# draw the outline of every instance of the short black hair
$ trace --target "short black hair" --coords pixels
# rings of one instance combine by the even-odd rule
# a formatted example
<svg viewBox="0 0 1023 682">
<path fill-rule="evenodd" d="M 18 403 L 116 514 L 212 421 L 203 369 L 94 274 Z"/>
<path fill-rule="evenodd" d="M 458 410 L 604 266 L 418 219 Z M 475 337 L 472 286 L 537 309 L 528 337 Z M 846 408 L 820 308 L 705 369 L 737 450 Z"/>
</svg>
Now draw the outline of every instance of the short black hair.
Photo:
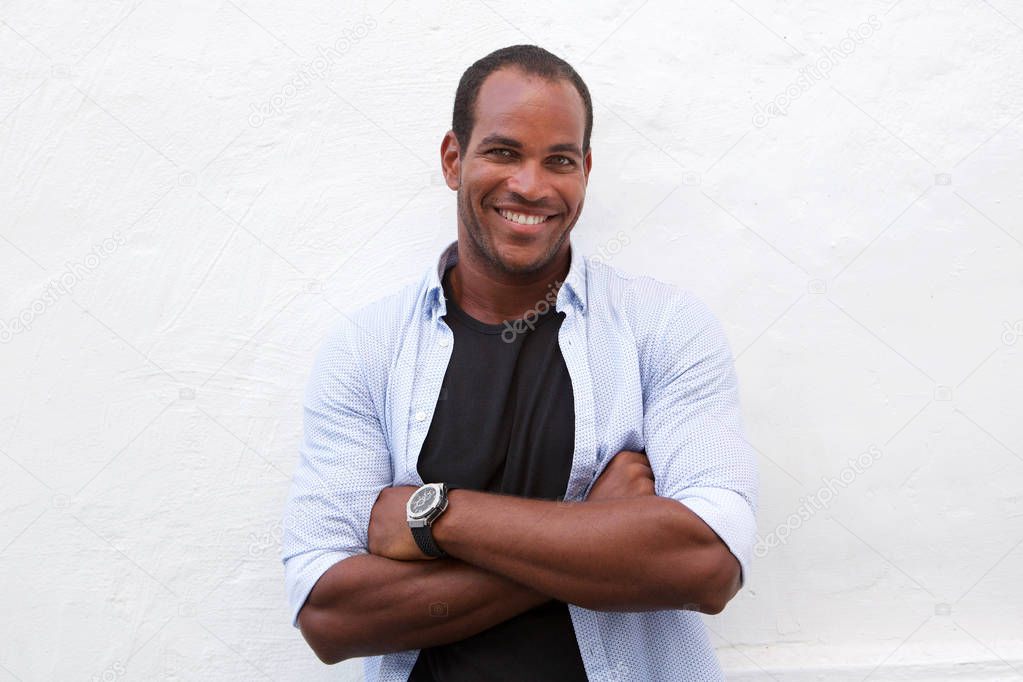
<svg viewBox="0 0 1023 682">
<path fill-rule="evenodd" d="M 467 149 L 475 122 L 474 109 L 481 86 L 487 77 L 500 68 L 513 66 L 528 74 L 551 80 L 569 80 L 581 96 L 585 109 L 585 125 L 582 151 L 584 155 L 589 151 L 593 119 L 592 104 L 588 88 L 580 76 L 570 64 L 548 51 L 536 45 L 514 45 L 496 50 L 475 62 L 463 73 L 457 88 L 453 112 L 452 129 L 462 152 Z"/>
</svg>

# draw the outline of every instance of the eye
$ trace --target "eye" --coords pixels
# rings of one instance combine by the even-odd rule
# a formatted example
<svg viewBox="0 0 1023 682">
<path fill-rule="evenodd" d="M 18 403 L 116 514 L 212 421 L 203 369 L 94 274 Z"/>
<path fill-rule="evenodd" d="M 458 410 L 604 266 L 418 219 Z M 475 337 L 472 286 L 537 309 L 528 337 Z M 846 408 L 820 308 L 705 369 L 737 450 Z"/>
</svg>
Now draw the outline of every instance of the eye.
<svg viewBox="0 0 1023 682">
<path fill-rule="evenodd" d="M 502 159 L 510 159 L 517 155 L 515 151 L 505 148 L 494 148 L 486 152 L 487 155 L 492 155 Z M 557 167 L 568 168 L 576 165 L 575 161 L 569 157 L 562 155 L 557 155 L 550 158 L 557 160 L 561 159 L 561 162 L 554 162 Z"/>
</svg>

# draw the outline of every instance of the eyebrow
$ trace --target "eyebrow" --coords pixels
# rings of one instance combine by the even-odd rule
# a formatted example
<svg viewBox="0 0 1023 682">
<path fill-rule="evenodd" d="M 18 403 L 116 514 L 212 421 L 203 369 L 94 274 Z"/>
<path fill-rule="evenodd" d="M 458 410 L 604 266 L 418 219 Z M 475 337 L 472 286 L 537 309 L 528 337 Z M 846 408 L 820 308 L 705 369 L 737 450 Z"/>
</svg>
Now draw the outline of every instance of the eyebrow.
<svg viewBox="0 0 1023 682">
<path fill-rule="evenodd" d="M 493 144 L 506 146 L 518 149 L 522 148 L 523 144 L 515 139 L 506 137 L 498 134 L 492 134 L 483 138 L 478 146 L 481 147 Z M 579 157 L 583 157 L 581 151 L 578 145 L 573 143 L 560 143 L 548 147 L 548 152 L 569 152 L 574 154 Z"/>
</svg>

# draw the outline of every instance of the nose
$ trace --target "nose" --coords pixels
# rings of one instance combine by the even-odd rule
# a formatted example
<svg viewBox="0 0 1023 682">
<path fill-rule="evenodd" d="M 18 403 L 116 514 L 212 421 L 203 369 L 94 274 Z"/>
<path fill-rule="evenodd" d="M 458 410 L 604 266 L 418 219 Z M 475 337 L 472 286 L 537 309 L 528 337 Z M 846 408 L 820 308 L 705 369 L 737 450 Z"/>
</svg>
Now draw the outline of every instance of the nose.
<svg viewBox="0 0 1023 682">
<path fill-rule="evenodd" d="M 508 187 L 510 191 L 520 195 L 526 202 L 536 202 L 544 199 L 545 193 L 542 169 L 529 160 L 519 164 L 508 180 Z"/>
</svg>

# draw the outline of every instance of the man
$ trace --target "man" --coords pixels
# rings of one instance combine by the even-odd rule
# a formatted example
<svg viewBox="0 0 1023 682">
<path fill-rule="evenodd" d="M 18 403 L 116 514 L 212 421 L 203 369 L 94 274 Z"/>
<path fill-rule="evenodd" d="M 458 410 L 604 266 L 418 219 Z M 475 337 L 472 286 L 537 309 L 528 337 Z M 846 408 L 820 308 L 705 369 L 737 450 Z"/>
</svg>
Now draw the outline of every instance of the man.
<svg viewBox="0 0 1023 682">
<path fill-rule="evenodd" d="M 592 106 L 587 88 L 569 64 L 536 46 L 512 46 L 490 54 L 465 71 L 456 94 L 453 123 L 440 148 L 445 181 L 458 195 L 457 237 L 420 281 L 341 320 L 320 349 L 305 395 L 305 438 L 285 514 L 283 553 L 293 623 L 324 663 L 364 656 L 366 680 L 713 680 L 722 675 L 699 613 L 718 613 L 744 583 L 755 533 L 758 470 L 742 430 L 732 356 L 720 325 L 699 298 L 649 277 L 630 277 L 573 251 L 568 236 L 580 216 L 591 165 Z"/>
</svg>

